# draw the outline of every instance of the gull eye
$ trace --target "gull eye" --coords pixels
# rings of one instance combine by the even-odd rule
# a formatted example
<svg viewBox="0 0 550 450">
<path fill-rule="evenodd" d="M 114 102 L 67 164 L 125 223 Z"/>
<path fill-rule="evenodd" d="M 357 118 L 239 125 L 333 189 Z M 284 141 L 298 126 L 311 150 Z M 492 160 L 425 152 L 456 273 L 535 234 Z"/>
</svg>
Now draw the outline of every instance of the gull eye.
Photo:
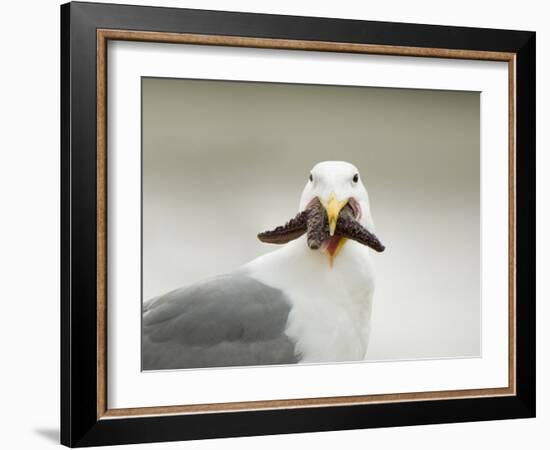
<svg viewBox="0 0 550 450">
<path fill-rule="evenodd" d="M 310 172 L 309 179 L 310 180 L 308 181 L 313 182 L 313 176 Z"/>
<path fill-rule="evenodd" d="M 353 178 L 353 182 L 356 183 L 359 181 L 359 175 L 357 174 L 355 174 Z"/>
</svg>

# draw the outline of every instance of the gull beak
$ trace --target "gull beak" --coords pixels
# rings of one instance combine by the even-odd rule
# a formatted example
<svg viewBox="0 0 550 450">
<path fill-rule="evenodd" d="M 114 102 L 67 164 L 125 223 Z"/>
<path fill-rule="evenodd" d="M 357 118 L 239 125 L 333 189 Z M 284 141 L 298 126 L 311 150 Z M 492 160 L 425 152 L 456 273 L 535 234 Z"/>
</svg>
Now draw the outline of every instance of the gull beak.
<svg viewBox="0 0 550 450">
<path fill-rule="evenodd" d="M 327 213 L 329 226 L 329 230 L 330 236 L 333 236 L 335 232 L 339 213 L 344 206 L 348 203 L 348 199 L 340 201 L 337 198 L 334 192 L 332 192 L 327 200 L 321 198 L 321 203 L 325 209 Z"/>
</svg>

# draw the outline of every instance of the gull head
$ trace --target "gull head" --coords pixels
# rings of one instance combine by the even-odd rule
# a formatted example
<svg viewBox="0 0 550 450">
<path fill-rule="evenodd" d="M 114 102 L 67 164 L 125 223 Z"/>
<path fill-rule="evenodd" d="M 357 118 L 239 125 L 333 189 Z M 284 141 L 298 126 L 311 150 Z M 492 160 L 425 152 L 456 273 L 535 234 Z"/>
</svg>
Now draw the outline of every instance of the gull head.
<svg viewBox="0 0 550 450">
<path fill-rule="evenodd" d="M 317 198 L 325 210 L 328 220 L 330 238 L 324 243 L 323 248 L 329 255 L 332 260 L 345 244 L 347 238 L 335 235 L 338 219 L 343 209 L 348 205 L 351 209 L 354 219 L 370 232 L 375 233 L 374 226 L 371 214 L 368 193 L 358 168 L 349 162 L 341 161 L 325 161 L 316 164 L 310 172 L 300 200 L 300 211 L 307 209 Z"/>
<path fill-rule="evenodd" d="M 331 266 L 334 260 L 349 238 L 369 247 L 378 252 L 382 252 L 385 248 L 374 233 L 374 225 L 371 215 L 368 194 L 358 169 L 350 163 L 339 161 L 327 161 L 316 164 L 309 173 L 307 181 L 301 196 L 298 215 L 290 220 L 286 224 L 269 231 L 258 234 L 258 238 L 264 242 L 276 244 L 285 244 L 307 233 L 307 246 L 313 250 L 319 250 L 328 253 Z"/>
</svg>

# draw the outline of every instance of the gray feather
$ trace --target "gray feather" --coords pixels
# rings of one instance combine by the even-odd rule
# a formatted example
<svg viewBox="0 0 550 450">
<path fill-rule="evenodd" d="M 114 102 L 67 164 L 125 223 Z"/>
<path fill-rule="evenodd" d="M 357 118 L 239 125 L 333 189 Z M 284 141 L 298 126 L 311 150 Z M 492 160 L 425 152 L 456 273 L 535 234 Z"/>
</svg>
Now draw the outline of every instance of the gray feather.
<svg viewBox="0 0 550 450">
<path fill-rule="evenodd" d="M 288 299 L 282 291 L 271 287 L 245 275 L 231 274 L 214 278 L 185 288 L 181 288 L 150 300 L 143 305 L 142 370 L 282 364 L 298 363 L 294 342 L 285 333 L 290 307 Z"/>
</svg>

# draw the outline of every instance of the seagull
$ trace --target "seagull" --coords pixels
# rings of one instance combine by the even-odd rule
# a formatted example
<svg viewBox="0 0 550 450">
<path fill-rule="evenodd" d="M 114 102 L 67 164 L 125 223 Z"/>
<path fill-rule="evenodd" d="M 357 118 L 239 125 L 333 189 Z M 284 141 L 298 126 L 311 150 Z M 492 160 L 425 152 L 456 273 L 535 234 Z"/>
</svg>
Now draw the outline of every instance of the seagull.
<svg viewBox="0 0 550 450">
<path fill-rule="evenodd" d="M 263 242 L 280 245 L 277 249 L 253 260 L 231 272 L 210 278 L 187 287 L 177 289 L 149 300 L 143 304 L 142 370 L 159 370 L 258 365 L 281 365 L 301 363 L 321 363 L 365 360 L 367 351 L 375 280 L 371 258 L 372 249 L 380 253 L 385 248 L 376 236 L 367 191 L 355 165 L 342 161 L 325 161 L 315 165 L 310 172 L 300 199 L 298 215 L 284 225 L 258 235 Z"/>
</svg>

